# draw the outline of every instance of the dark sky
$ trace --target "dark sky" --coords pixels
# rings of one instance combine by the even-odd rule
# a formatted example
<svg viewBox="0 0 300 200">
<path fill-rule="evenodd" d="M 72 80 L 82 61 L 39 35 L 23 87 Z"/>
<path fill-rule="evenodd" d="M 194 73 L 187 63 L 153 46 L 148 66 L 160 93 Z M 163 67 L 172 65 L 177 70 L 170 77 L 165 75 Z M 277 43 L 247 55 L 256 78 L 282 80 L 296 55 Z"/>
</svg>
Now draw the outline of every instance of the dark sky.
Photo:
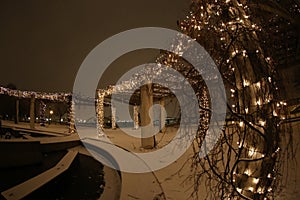
<svg viewBox="0 0 300 200">
<path fill-rule="evenodd" d="M 77 71 L 86 55 L 97 45 L 107 38 L 122 31 L 132 28 L 150 26 L 164 27 L 173 29 L 177 29 L 176 21 L 184 17 L 188 9 L 189 4 L 189 0 L 117 0 L 113 1 L 95 0 L 26 0 L 22 1 L 12 0 L 0 0 L 0 58 L 1 62 L 0 81 L 0 85 L 6 85 L 9 83 L 14 83 L 18 89 L 52 92 L 59 91 L 64 91 L 68 92 L 72 90 L 73 84 Z M 101 85 L 107 84 L 112 76 L 120 76 L 127 67 L 153 60 L 154 52 L 138 52 L 123 57 L 112 64 L 109 72 L 111 76 L 107 76 L 101 79 Z M 117 74 L 111 75 L 112 70 Z"/>
</svg>

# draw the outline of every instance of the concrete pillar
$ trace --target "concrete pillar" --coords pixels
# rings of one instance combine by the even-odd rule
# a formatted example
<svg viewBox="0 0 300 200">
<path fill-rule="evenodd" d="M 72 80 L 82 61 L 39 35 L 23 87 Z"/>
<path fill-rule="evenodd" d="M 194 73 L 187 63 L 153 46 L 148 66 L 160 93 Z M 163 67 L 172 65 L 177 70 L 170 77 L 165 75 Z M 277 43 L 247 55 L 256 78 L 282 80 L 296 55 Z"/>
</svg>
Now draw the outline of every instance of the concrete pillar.
<svg viewBox="0 0 300 200">
<path fill-rule="evenodd" d="M 159 103 L 161 107 L 160 112 L 160 119 L 159 128 L 160 132 L 164 132 L 165 130 L 165 125 L 166 115 L 164 107 L 165 109 L 165 101 L 163 97 L 162 99 L 160 99 Z"/>
<path fill-rule="evenodd" d="M 141 104 L 140 112 L 141 122 L 141 131 L 142 137 L 148 135 L 153 134 L 151 133 L 147 133 L 152 130 L 151 128 L 147 128 L 148 125 L 150 125 L 150 123 L 153 123 L 149 115 L 150 108 L 153 106 L 153 94 L 152 83 L 146 83 L 148 84 L 142 86 L 140 90 L 141 90 L 141 94 L 140 98 Z M 142 148 L 149 149 L 154 148 L 155 146 L 155 136 L 150 136 L 152 137 L 143 138 L 141 139 L 142 147 Z"/>
<path fill-rule="evenodd" d="M 105 93 L 100 90 L 98 90 L 97 93 L 97 106 L 96 110 L 97 122 L 97 126 L 98 136 L 103 136 L 104 120 L 104 101 Z"/>
<path fill-rule="evenodd" d="M 46 122 L 45 118 L 46 108 L 46 104 L 42 101 L 40 101 L 40 114 L 39 112 L 40 116 L 40 124 L 41 126 L 45 126 L 45 122 Z"/>
<path fill-rule="evenodd" d="M 30 128 L 33 129 L 35 128 L 35 96 L 33 95 L 31 96 L 30 107 Z"/>
<path fill-rule="evenodd" d="M 136 104 L 133 108 L 134 122 L 134 129 L 138 129 L 139 127 L 139 108 Z"/>
<path fill-rule="evenodd" d="M 111 106 L 111 115 L 112 129 L 116 129 L 116 107 L 112 106 Z"/>
<path fill-rule="evenodd" d="M 74 133 L 76 132 L 75 123 L 75 108 L 74 101 L 71 99 L 69 103 L 70 104 L 69 107 L 70 105 L 69 110 L 69 133 Z"/>
<path fill-rule="evenodd" d="M 16 108 L 15 119 L 15 123 L 18 124 L 19 122 L 19 100 L 20 102 L 19 98 L 16 98 Z"/>
</svg>

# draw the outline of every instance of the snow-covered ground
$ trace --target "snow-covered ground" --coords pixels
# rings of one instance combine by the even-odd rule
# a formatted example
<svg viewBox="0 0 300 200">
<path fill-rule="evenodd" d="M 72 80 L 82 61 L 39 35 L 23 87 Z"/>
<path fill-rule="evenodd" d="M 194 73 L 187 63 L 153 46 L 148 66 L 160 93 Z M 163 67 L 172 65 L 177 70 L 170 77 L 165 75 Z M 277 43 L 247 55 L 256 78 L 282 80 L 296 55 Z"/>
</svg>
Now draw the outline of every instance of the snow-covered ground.
<svg viewBox="0 0 300 200">
<path fill-rule="evenodd" d="M 162 189 L 168 199 L 190 199 L 190 196 L 193 190 L 193 179 L 189 179 L 191 174 L 190 171 L 190 162 L 186 160 L 194 154 L 192 148 L 189 148 L 183 156 L 175 162 L 168 166 L 152 173 L 142 174 L 134 174 L 122 173 L 124 179 L 122 184 L 123 188 L 121 195 L 122 199 L 134 199 L 128 197 L 133 196 L 143 199 L 152 199 Z M 300 171 L 297 164 L 300 163 L 300 122 L 294 122 L 290 123 L 293 129 L 293 142 L 294 158 L 292 159 L 291 154 L 285 158 L 284 172 L 282 176 L 283 186 L 275 198 L 279 200 L 296 200 L 300 199 Z M 140 149 L 140 139 L 136 138 L 132 138 L 127 136 L 119 130 L 112 130 L 108 129 L 105 132 L 113 142 L 133 152 L 140 152 L 145 151 Z M 160 147 L 167 144 L 175 135 L 176 129 L 169 128 L 165 135 L 159 133 L 156 137 L 156 139 L 161 142 L 157 145 Z M 204 199 L 205 188 L 199 193 L 198 199 Z M 139 182 L 148 185 L 148 187 L 140 187 Z M 160 183 L 160 188 L 152 184 Z M 153 178 L 153 174 L 156 180 L 151 181 Z"/>
<path fill-rule="evenodd" d="M 193 179 L 188 179 L 190 175 L 190 163 L 185 164 L 189 157 L 193 155 L 193 151 L 190 147 L 183 156 L 182 156 L 175 162 L 166 167 L 154 172 L 140 174 L 128 173 L 122 172 L 122 183 L 121 199 L 153 199 L 156 197 L 158 200 L 160 195 L 163 191 L 167 199 L 189 199 L 193 188 Z M 281 192 L 278 194 L 276 199 L 283 200 L 295 200 L 300 198 L 300 193 L 298 190 L 300 187 L 300 172 L 297 165 L 300 161 L 300 153 L 298 144 L 300 144 L 300 122 L 293 122 L 291 124 L 293 128 L 295 160 L 289 159 L 283 175 L 284 185 Z M 140 148 L 141 142 L 139 138 L 130 137 L 124 133 L 119 129 L 114 130 L 106 129 L 105 133 L 112 142 L 132 152 L 144 152 L 146 151 Z M 156 137 L 159 148 L 167 144 L 174 136 L 176 132 L 176 128 L 168 128 L 166 134 L 159 133 Z M 58 125 L 51 125 L 47 127 L 39 127 L 37 124 L 37 129 L 41 128 L 45 131 L 66 133 L 67 127 Z M 21 129 L 24 125 L 27 129 L 29 124 L 21 124 L 17 126 Z M 8 125 L 12 126 L 13 124 L 9 122 L 3 122 L 3 125 Z M 204 199 L 205 195 L 199 193 L 199 199 Z"/>
</svg>

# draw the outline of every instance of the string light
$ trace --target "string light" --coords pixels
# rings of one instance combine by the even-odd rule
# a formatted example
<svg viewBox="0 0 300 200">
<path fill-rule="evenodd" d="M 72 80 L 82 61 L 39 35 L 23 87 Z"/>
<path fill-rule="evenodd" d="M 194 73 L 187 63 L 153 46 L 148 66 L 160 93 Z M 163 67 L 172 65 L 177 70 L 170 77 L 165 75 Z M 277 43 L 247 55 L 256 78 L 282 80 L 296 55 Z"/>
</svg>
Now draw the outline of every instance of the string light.
<svg viewBox="0 0 300 200">
<path fill-rule="evenodd" d="M 249 81 L 245 79 L 244 78 L 243 83 L 244 87 L 246 87 L 250 85 L 250 81 Z"/>
<path fill-rule="evenodd" d="M 252 192 L 254 191 L 254 188 L 251 186 L 247 189 Z"/>
<path fill-rule="evenodd" d="M 266 125 L 266 121 L 260 120 L 259 123 L 261 126 L 265 126 Z"/>
<path fill-rule="evenodd" d="M 268 81 L 271 83 L 272 82 L 272 78 L 270 77 L 268 77 Z"/>
<path fill-rule="evenodd" d="M 244 173 L 246 175 L 251 176 L 251 172 L 250 169 L 246 169 Z"/>
<path fill-rule="evenodd" d="M 261 83 L 259 82 L 257 82 L 256 85 L 259 89 L 261 87 Z"/>
<path fill-rule="evenodd" d="M 34 99 L 47 100 L 62 102 L 68 102 L 71 95 L 71 93 L 64 93 L 60 92 L 56 93 L 47 93 L 43 92 L 27 91 L 15 90 L 3 87 L 0 87 L 0 94 L 6 95 L 18 98 L 30 98 L 33 96 L 36 98 Z"/>
<path fill-rule="evenodd" d="M 258 106 L 262 105 L 262 103 L 260 99 L 256 102 L 256 106 L 257 104 Z"/>
<path fill-rule="evenodd" d="M 263 193 L 263 189 L 260 187 L 258 187 L 257 192 L 257 193 L 262 194 Z"/>
<path fill-rule="evenodd" d="M 240 124 L 239 125 L 240 127 L 244 127 L 244 122 L 242 121 L 238 123 Z"/>
<path fill-rule="evenodd" d="M 252 147 L 251 147 L 248 152 L 249 157 L 252 157 L 254 155 L 255 151 L 256 150 Z"/>
<path fill-rule="evenodd" d="M 253 182 L 254 184 L 258 184 L 259 180 L 258 178 L 253 178 Z"/>
<path fill-rule="evenodd" d="M 278 106 L 276 107 L 280 107 L 280 104 L 279 103 L 275 104 Z"/>
<path fill-rule="evenodd" d="M 272 178 L 272 176 L 270 172 L 267 176 L 267 178 Z"/>
</svg>

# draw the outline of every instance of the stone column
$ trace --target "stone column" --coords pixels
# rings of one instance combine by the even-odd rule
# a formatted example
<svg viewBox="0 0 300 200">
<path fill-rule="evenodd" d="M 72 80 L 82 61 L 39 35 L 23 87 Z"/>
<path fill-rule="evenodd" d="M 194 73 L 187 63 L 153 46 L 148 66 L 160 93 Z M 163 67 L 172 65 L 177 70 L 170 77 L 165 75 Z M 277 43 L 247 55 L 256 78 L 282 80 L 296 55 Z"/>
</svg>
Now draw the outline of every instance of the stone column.
<svg viewBox="0 0 300 200">
<path fill-rule="evenodd" d="M 116 107 L 112 106 L 111 106 L 111 115 L 112 129 L 116 129 Z"/>
<path fill-rule="evenodd" d="M 105 93 L 100 90 L 98 90 L 97 93 L 97 107 L 96 111 L 97 121 L 97 126 L 98 136 L 103 136 L 104 120 L 104 101 Z"/>
<path fill-rule="evenodd" d="M 16 98 L 16 108 L 15 119 L 15 123 L 18 124 L 19 122 L 19 100 L 20 102 L 19 98 Z"/>
<path fill-rule="evenodd" d="M 31 96 L 30 107 L 30 128 L 33 129 L 35 128 L 35 96 L 33 95 Z"/>
<path fill-rule="evenodd" d="M 134 129 L 138 129 L 139 127 L 139 108 L 136 104 L 133 108 L 134 122 Z"/>
<path fill-rule="evenodd" d="M 152 122 L 150 117 L 149 114 L 150 109 L 153 105 L 153 94 L 152 83 L 146 83 L 148 84 L 142 86 L 140 90 L 141 95 L 140 97 L 141 105 L 140 107 L 141 127 L 142 125 L 141 130 L 142 137 L 145 136 L 152 134 L 148 132 L 152 130 L 153 129 L 149 128 L 149 124 L 150 126 Z M 142 148 L 149 149 L 154 148 L 155 144 L 155 136 L 150 136 L 152 137 L 141 138 Z"/>
<path fill-rule="evenodd" d="M 76 132 L 75 121 L 75 105 L 73 99 L 72 101 L 72 97 L 70 97 L 69 108 L 69 133 L 74 133 Z"/>
<path fill-rule="evenodd" d="M 160 112 L 160 121 L 159 128 L 160 132 L 164 132 L 165 130 L 165 122 L 166 118 L 165 107 L 165 101 L 163 97 L 162 99 L 160 99 L 159 103 L 161 107 Z"/>
</svg>

